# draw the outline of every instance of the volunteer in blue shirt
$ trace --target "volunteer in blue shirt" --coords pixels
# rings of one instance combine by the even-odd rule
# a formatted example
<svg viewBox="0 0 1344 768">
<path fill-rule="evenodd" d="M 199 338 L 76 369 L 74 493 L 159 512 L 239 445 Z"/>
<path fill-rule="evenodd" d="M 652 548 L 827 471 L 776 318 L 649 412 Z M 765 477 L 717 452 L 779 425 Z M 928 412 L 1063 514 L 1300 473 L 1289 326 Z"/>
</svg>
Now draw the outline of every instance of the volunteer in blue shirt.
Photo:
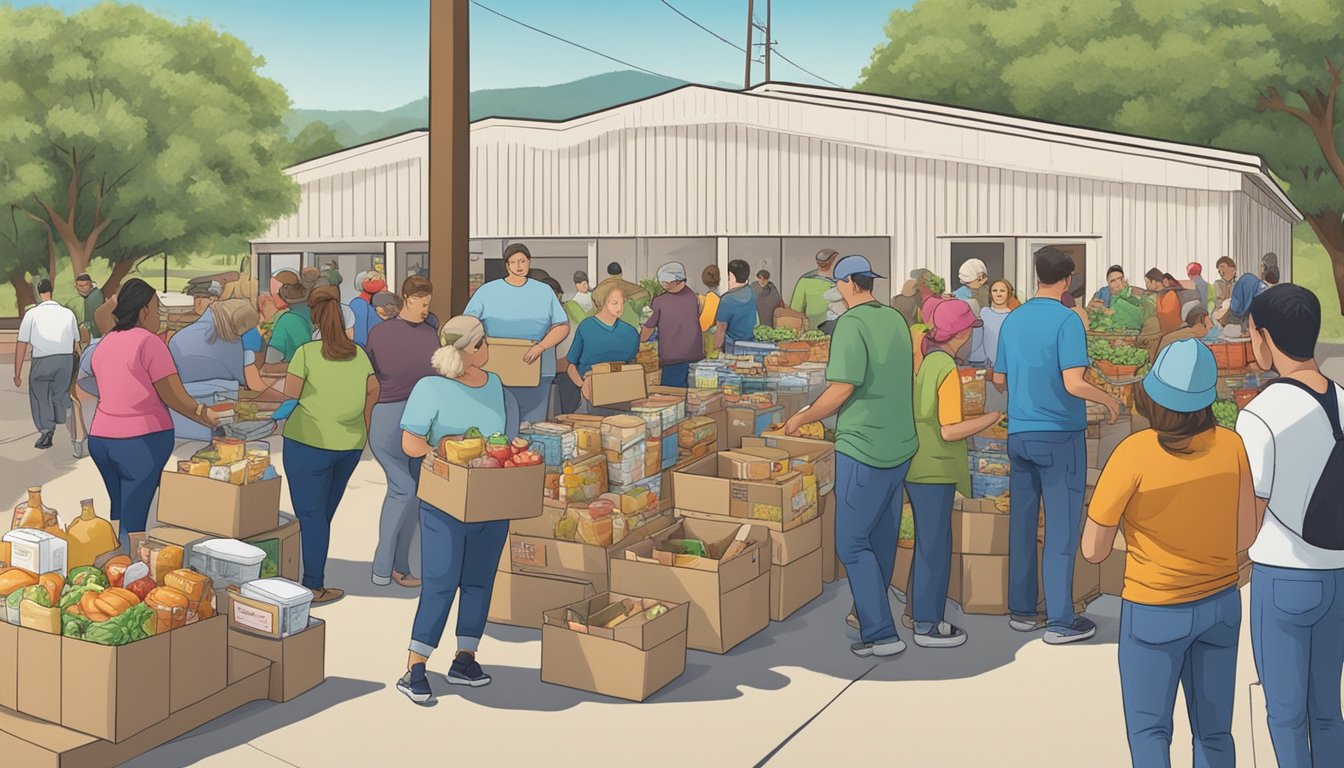
<svg viewBox="0 0 1344 768">
<path fill-rule="evenodd" d="M 267 388 L 256 366 L 257 354 L 261 349 L 261 336 L 256 329 L 260 318 L 256 308 L 245 298 L 212 301 L 197 320 L 175 333 L 169 341 L 168 346 L 188 394 L 207 406 L 215 404 L 217 395 L 236 399 L 240 387 L 259 392 Z M 210 440 L 210 431 L 192 420 L 178 414 L 173 416 L 176 439 Z"/>
<path fill-rule="evenodd" d="M 1085 330 L 1079 316 L 1061 303 L 1072 282 L 1074 263 L 1066 253 L 1048 246 L 1035 253 L 1035 268 L 1039 286 L 1037 295 L 1005 318 L 995 359 L 994 380 L 997 386 L 1007 385 L 1010 471 L 1010 538 L 1008 595 L 1012 629 L 1028 633 L 1047 626 L 1046 643 L 1065 644 L 1092 638 L 1097 630 L 1093 621 L 1074 613 L 1073 575 L 1082 532 L 1086 460 L 1085 438 L 1087 400 L 1107 407 L 1112 424 L 1118 417 L 1122 403 L 1084 379 L 1089 364 Z M 1045 514 L 1045 536 L 1041 566 L 1048 620 L 1043 624 L 1037 615 L 1037 527 L 1042 500 Z"/>
<path fill-rule="evenodd" d="M 434 698 L 424 667 L 441 640 L 455 596 L 460 596 L 457 625 L 457 652 L 446 677 L 448 684 L 479 687 L 492 682 L 475 659 L 486 622 L 498 563 L 508 535 L 508 520 L 466 524 L 421 500 L 420 513 L 422 587 L 412 629 L 407 671 L 396 687 L 415 703 L 426 704 Z M 428 456 L 445 436 L 461 435 L 474 426 L 486 435 L 505 431 L 505 393 L 498 376 L 482 369 L 490 357 L 484 327 L 475 317 L 461 316 L 450 319 L 439 332 L 441 346 L 431 359 L 437 375 L 423 378 L 415 385 L 402 413 L 402 451 L 414 460 Z"/>
<path fill-rule="evenodd" d="M 516 405 L 518 419 L 523 422 L 537 422 L 546 420 L 552 384 L 556 374 L 556 348 L 570 334 L 567 315 L 552 289 L 543 283 L 528 277 L 531 261 L 530 251 L 520 242 L 506 247 L 504 259 L 508 273 L 505 278 L 489 282 L 476 289 L 463 314 L 481 319 L 487 336 L 498 339 L 523 339 L 534 343 L 524 354 L 522 359 L 529 364 L 540 361 L 540 384 L 534 387 L 506 387 L 506 394 Z"/>
<path fill-rule="evenodd" d="M 1120 265 L 1112 265 L 1106 272 L 1107 285 L 1099 289 L 1095 294 L 1091 303 L 1092 308 L 1110 308 L 1115 297 L 1126 293 L 1130 288 L 1123 269 Z"/>
<path fill-rule="evenodd" d="M 754 292 L 749 284 L 750 276 L 750 265 L 744 260 L 733 260 L 727 265 L 729 275 L 728 292 L 721 296 L 715 318 L 717 324 L 714 340 L 714 349 L 725 350 L 725 343 L 733 343 L 752 340 L 757 322 L 757 312 Z"/>
<path fill-rule="evenodd" d="M 566 373 L 575 386 L 579 387 L 585 402 L 591 403 L 592 394 L 590 372 L 593 366 L 600 363 L 632 363 L 637 356 L 640 342 L 640 332 L 620 319 L 626 304 L 622 288 L 616 284 L 602 283 L 591 295 L 598 312 L 579 323 L 567 355 L 570 365 Z"/>
</svg>

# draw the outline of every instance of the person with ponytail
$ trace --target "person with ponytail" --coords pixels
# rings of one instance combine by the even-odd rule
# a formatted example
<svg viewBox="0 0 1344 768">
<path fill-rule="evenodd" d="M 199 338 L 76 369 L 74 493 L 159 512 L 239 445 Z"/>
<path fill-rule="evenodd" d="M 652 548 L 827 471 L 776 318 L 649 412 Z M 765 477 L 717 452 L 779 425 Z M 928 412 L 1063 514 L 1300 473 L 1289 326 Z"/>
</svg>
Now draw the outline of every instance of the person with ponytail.
<svg viewBox="0 0 1344 768">
<path fill-rule="evenodd" d="M 313 591 L 316 605 L 333 601 L 345 595 L 342 590 L 325 587 L 325 570 L 332 520 L 367 441 L 371 412 L 379 397 L 379 385 L 367 354 L 346 335 L 339 297 L 334 290 L 312 290 L 307 308 L 321 339 L 300 345 L 294 352 L 287 371 L 284 394 L 297 402 L 284 427 L 283 464 L 295 514 L 300 522 L 303 573 L 302 584 Z"/>
<path fill-rule="evenodd" d="M 1161 350 L 1148 375 L 1134 388 L 1135 410 L 1152 425 L 1122 441 L 1106 462 L 1089 505 L 1080 551 L 1089 562 L 1099 563 L 1108 557 L 1125 556 L 1125 574 L 1118 642 L 1119 675 L 1131 758 L 1134 766 L 1169 765 L 1177 684 L 1184 690 L 1193 732 L 1194 765 L 1233 765 L 1235 752 L 1231 731 L 1242 605 L 1238 589 L 1239 555 L 1249 549 L 1258 531 L 1254 481 L 1246 447 L 1237 432 L 1218 426 L 1213 410 L 1219 371 L 1212 351 L 1197 339 L 1183 339 Z M 1127 552 L 1113 553 L 1115 536 L 1122 525 Z"/>
<path fill-rule="evenodd" d="M 137 278 L 125 282 L 117 295 L 112 313 L 115 323 L 98 343 L 89 363 L 99 399 L 89 432 L 88 450 L 104 480 L 109 497 L 111 518 L 120 522 L 119 536 L 129 552 L 129 534 L 144 532 L 150 507 L 158 488 L 160 476 L 174 449 L 174 432 L 170 409 L 211 430 L 217 425 L 217 417 L 187 393 L 166 343 L 157 334 L 160 327 L 160 302 L 157 294 L 147 282 Z"/>
<path fill-rule="evenodd" d="M 475 660 L 491 601 L 496 569 L 508 536 L 508 521 L 464 523 L 422 500 L 419 504 L 423 583 L 411 633 L 407 671 L 397 684 L 398 689 L 419 705 L 434 699 L 426 674 L 426 663 L 440 642 L 455 597 L 461 596 L 456 629 L 457 651 L 446 677 L 448 684 L 481 687 L 492 681 Z M 430 454 L 445 437 L 459 436 L 474 427 L 486 435 L 506 432 L 507 413 L 504 388 L 497 374 L 483 370 L 490 356 L 484 325 L 474 316 L 457 316 L 448 321 L 439 332 L 440 347 L 432 356 L 431 363 L 437 375 L 423 378 L 414 386 L 401 417 L 402 451 L 416 461 Z"/>
</svg>

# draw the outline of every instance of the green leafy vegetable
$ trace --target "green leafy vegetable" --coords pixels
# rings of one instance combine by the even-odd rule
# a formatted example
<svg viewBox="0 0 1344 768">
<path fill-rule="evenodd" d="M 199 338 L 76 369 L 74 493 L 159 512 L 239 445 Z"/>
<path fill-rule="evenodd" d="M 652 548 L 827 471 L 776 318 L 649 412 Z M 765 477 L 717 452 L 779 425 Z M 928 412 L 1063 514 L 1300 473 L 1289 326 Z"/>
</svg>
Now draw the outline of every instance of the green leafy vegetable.
<svg viewBox="0 0 1344 768">
<path fill-rule="evenodd" d="M 822 341 L 829 338 L 824 332 L 817 330 L 808 330 L 798 338 L 803 341 Z"/>
<path fill-rule="evenodd" d="M 1222 400 L 1218 400 L 1213 403 L 1212 409 L 1217 423 L 1224 428 L 1235 429 L 1237 418 L 1240 410 L 1234 401 Z"/>
<path fill-rule="evenodd" d="M 110 646 L 118 646 L 144 639 L 150 636 L 149 625 L 156 620 L 154 610 L 145 604 L 141 603 L 132 607 L 118 616 L 102 622 L 92 623 L 88 626 L 84 634 L 84 640 Z"/>
<path fill-rule="evenodd" d="M 97 584 L 86 584 L 72 587 L 67 585 L 64 592 L 61 597 L 58 607 L 63 611 L 69 607 L 77 604 L 82 596 L 86 592 L 101 592 L 104 588 Z"/>
<path fill-rule="evenodd" d="M 762 342 L 782 342 L 797 340 L 797 333 L 793 329 L 785 327 L 778 328 L 766 325 L 756 325 L 753 330 L 754 340 Z"/>
<path fill-rule="evenodd" d="M 926 277 L 926 286 L 936 295 L 942 295 L 946 289 L 946 284 L 943 278 L 936 275 L 931 274 Z"/>
<path fill-rule="evenodd" d="M 102 570 L 93 566 L 81 566 L 70 570 L 66 583 L 72 586 L 80 586 L 91 583 L 106 588 L 111 584 Z"/>
<path fill-rule="evenodd" d="M 91 624 L 90 620 L 81 615 L 73 614 L 62 611 L 61 615 L 62 629 L 62 635 L 76 639 L 84 639 L 88 628 Z"/>
</svg>

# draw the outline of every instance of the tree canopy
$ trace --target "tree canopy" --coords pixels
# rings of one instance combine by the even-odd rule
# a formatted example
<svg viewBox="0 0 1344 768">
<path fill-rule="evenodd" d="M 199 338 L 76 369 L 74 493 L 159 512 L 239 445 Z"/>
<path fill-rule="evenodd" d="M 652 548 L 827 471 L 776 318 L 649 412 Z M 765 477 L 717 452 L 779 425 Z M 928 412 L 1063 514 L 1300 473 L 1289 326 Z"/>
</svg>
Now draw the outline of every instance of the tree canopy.
<svg viewBox="0 0 1344 768">
<path fill-rule="evenodd" d="M 1338 158 L 1344 143 L 1337 92 L 1344 53 L 1339 30 L 1344 29 L 1344 4 L 1333 0 L 1087 0 L 921 0 L 910 10 L 895 10 L 886 29 L 888 41 L 876 50 L 857 87 L 862 90 L 1255 153 L 1287 184 L 1288 192 L 1332 257 L 1339 294 L 1344 298 L 1344 165 Z"/>
<path fill-rule="evenodd" d="M 239 243 L 297 207 L 298 187 L 282 172 L 290 146 L 281 120 L 290 103 L 282 86 L 256 73 L 263 62 L 238 39 L 202 22 L 176 24 L 135 6 L 101 4 L 70 16 L 44 5 L 18 9 L 0 5 L 0 70 L 7 74 L 0 82 L 0 206 L 37 226 L 35 237 L 44 238 L 47 228 L 78 274 L 97 256 L 115 263 L 107 287 L 112 290 L 136 258 L 159 253 L 209 249 L 219 242 Z M 16 273 L 31 269 L 31 262 L 11 258 L 0 241 L 0 275 L 13 282 Z"/>
</svg>

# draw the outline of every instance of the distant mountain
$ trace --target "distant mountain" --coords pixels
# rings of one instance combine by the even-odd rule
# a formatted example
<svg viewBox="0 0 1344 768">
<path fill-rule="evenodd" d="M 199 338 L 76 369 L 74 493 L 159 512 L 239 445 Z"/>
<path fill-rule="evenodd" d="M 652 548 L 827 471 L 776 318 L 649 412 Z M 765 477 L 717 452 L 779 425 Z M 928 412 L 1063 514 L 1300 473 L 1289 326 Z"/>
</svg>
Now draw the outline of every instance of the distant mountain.
<svg viewBox="0 0 1344 768">
<path fill-rule="evenodd" d="M 686 85 L 684 81 L 666 79 L 635 71 L 622 71 L 602 74 L 567 83 L 548 86 L 474 91 L 470 96 L 470 120 L 493 116 L 561 120 L 662 93 Z M 284 119 L 291 138 L 312 121 L 321 121 L 331 126 L 340 141 L 347 146 L 374 140 L 428 125 L 429 101 L 426 97 L 389 111 L 354 110 L 342 111 L 295 109 Z M 717 87 L 734 88 L 732 84 L 716 83 Z"/>
</svg>

